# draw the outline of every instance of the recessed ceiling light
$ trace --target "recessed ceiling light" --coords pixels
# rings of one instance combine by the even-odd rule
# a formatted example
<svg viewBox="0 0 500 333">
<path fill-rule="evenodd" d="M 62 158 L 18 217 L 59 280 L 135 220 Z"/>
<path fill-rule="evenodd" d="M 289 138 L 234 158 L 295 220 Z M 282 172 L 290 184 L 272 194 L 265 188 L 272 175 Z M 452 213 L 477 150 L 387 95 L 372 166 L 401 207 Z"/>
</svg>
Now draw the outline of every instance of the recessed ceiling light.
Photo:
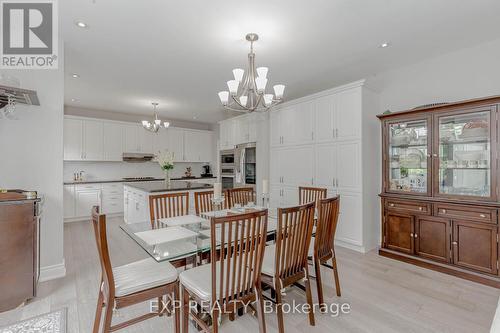
<svg viewBox="0 0 500 333">
<path fill-rule="evenodd" d="M 73 98 L 71 98 L 71 102 L 77 102 L 78 100 L 79 99 Z"/>
<path fill-rule="evenodd" d="M 78 78 L 81 76 L 79 74 L 75 73 L 74 72 L 71 76 L 74 78 Z"/>
<path fill-rule="evenodd" d="M 390 46 L 390 43 L 389 42 L 385 42 L 381 44 L 380 43 L 380 48 L 386 48 Z"/>
<path fill-rule="evenodd" d="M 74 22 L 77 27 L 82 28 L 88 28 L 88 26 L 85 22 L 78 20 Z"/>
</svg>

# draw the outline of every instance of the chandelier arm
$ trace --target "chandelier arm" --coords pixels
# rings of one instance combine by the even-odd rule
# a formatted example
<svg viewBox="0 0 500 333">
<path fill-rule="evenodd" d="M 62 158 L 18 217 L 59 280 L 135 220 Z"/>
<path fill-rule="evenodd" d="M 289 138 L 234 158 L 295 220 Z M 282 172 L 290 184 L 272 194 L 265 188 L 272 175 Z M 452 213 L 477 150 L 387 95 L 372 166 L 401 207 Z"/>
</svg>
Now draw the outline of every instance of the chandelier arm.
<svg viewBox="0 0 500 333">
<path fill-rule="evenodd" d="M 231 96 L 234 102 L 242 108 L 245 109 L 247 108 L 241 104 L 237 99 L 236 96 Z"/>
<path fill-rule="evenodd" d="M 225 109 L 236 112 L 244 113 L 248 113 L 249 111 L 246 109 L 238 109 L 228 106 L 224 106 Z"/>
</svg>

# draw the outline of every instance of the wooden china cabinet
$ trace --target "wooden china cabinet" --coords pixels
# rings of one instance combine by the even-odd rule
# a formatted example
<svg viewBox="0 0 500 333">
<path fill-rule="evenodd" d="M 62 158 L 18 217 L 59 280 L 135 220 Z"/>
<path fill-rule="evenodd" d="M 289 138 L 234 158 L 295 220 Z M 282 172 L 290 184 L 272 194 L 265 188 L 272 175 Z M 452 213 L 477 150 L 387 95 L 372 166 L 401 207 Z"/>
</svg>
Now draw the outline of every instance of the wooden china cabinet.
<svg viewBox="0 0 500 333">
<path fill-rule="evenodd" d="M 382 127 L 383 180 L 381 197 L 382 217 L 382 242 L 379 254 L 500 288 L 498 228 L 498 214 L 500 209 L 498 156 L 500 147 L 500 96 L 431 106 L 401 112 L 379 115 Z"/>
</svg>

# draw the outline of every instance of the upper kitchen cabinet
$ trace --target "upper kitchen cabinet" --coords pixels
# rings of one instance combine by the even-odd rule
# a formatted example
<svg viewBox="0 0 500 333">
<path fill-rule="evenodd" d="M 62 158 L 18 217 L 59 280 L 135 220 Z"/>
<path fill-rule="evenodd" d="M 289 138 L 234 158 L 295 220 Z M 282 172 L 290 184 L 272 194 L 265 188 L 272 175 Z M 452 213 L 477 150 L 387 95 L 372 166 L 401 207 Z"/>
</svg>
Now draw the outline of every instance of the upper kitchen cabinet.
<svg viewBox="0 0 500 333">
<path fill-rule="evenodd" d="M 314 128 L 315 106 L 315 102 L 306 102 L 304 103 L 298 103 L 279 110 L 273 111 L 271 114 L 271 146 L 285 146 L 305 144 L 314 142 Z"/>
<path fill-rule="evenodd" d="M 122 161 L 123 149 L 123 127 L 120 123 L 104 122 L 103 125 L 103 139 L 104 161 Z"/>
<path fill-rule="evenodd" d="M 125 152 L 130 153 L 153 153 L 153 140 L 155 133 L 150 132 L 138 125 L 132 124 L 128 125 L 124 125 L 124 140 L 125 144 L 124 146 Z"/>
<path fill-rule="evenodd" d="M 64 118 L 64 160 L 71 160 L 75 161 L 79 160 L 98 161 L 103 160 L 103 126 L 102 122 L 93 120 L 85 120 L 73 118 Z"/>
<path fill-rule="evenodd" d="M 222 121 L 219 124 L 219 133 L 220 149 L 222 150 L 233 149 L 235 145 L 235 132 L 236 125 L 235 127 L 235 122 L 232 118 L 228 120 Z"/>
<path fill-rule="evenodd" d="M 124 147 L 123 145 L 124 151 L 124 152 L 129 153 L 134 153 L 139 151 L 139 137 L 138 126 L 134 124 L 126 124 L 128 125 L 123 125 Z"/>
<path fill-rule="evenodd" d="M 246 115 L 242 116 L 232 119 L 233 131 L 234 135 L 234 139 L 233 141 L 234 145 L 252 142 L 257 142 L 257 130 L 258 114 L 253 113 Z M 231 124 L 227 125 L 230 126 Z"/>
<path fill-rule="evenodd" d="M 207 131 L 185 130 L 184 133 L 184 161 L 189 162 L 210 162 L 212 159 L 212 133 Z"/>
<path fill-rule="evenodd" d="M 168 150 L 174 154 L 174 161 L 181 162 L 185 161 L 184 146 L 184 131 L 179 128 L 167 128 L 168 146 Z"/>
<path fill-rule="evenodd" d="M 79 119 L 65 118 L 64 121 L 64 133 L 63 137 L 64 143 L 64 160 L 83 160 L 83 121 Z"/>
<path fill-rule="evenodd" d="M 84 133 L 83 139 L 84 137 L 84 152 L 83 150 L 85 160 L 94 161 L 98 161 L 103 160 L 104 155 L 103 146 L 103 125 L 102 121 L 88 120 L 84 120 L 83 123 L 84 129 L 83 133 Z"/>
<path fill-rule="evenodd" d="M 168 129 L 166 130 L 161 130 L 154 136 L 153 145 L 153 149 L 154 153 L 156 153 L 160 151 L 164 151 L 169 150 Z"/>
<path fill-rule="evenodd" d="M 362 87 L 340 91 L 334 94 L 324 96 L 319 98 L 315 101 L 316 107 L 316 123 L 315 127 L 316 137 L 316 142 L 326 142 L 336 140 L 353 140 L 361 138 L 361 131 L 362 123 L 361 119 L 362 113 Z"/>
</svg>

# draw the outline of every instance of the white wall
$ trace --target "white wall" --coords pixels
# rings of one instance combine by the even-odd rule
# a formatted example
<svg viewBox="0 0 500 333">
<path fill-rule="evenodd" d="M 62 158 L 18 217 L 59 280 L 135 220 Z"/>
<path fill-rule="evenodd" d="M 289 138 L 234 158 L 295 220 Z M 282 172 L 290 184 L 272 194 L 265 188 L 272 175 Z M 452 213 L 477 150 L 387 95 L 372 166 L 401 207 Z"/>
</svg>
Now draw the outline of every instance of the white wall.
<svg viewBox="0 0 500 333">
<path fill-rule="evenodd" d="M 64 93 L 63 46 L 59 46 L 59 70 L 4 70 L 0 72 L 17 77 L 20 81 L 23 88 L 36 90 L 40 101 L 40 106 L 32 106 L 18 105 L 16 115 L 19 120 L 10 120 L 0 119 L 0 188 L 18 188 L 30 190 L 36 190 L 45 197 L 45 201 L 41 223 L 41 280 L 62 275 L 64 274 L 63 240 L 63 104 Z"/>
<path fill-rule="evenodd" d="M 450 102 L 495 95 L 500 95 L 500 39 L 493 41 L 432 58 L 412 65 L 382 73 L 370 78 L 369 84 L 380 92 L 381 110 L 398 111 L 408 109 L 424 104 L 440 102 Z"/>
</svg>

